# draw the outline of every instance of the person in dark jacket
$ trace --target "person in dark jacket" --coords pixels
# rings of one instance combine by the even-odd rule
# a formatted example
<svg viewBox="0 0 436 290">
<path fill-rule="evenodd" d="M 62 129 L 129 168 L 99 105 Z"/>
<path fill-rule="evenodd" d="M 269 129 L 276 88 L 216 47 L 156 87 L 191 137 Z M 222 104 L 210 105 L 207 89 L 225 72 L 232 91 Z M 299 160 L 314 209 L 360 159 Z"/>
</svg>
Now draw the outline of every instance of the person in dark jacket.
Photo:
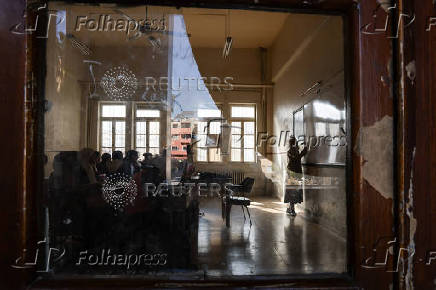
<svg viewBox="0 0 436 290">
<path fill-rule="evenodd" d="M 144 153 L 144 160 L 141 164 L 141 170 L 137 172 L 134 176 L 134 180 L 135 180 L 138 187 L 138 192 L 143 193 L 142 188 L 144 184 L 151 183 L 155 185 L 157 187 L 164 179 L 160 173 L 160 171 L 157 167 L 152 164 L 151 154 L 150 153 L 146 153 L 145 155 Z"/>
<path fill-rule="evenodd" d="M 80 184 L 93 184 L 97 183 L 96 174 L 96 161 L 98 160 L 94 150 L 93 150 L 89 148 L 83 148 L 78 154 L 78 158 L 80 165 Z"/>
<path fill-rule="evenodd" d="M 136 173 L 133 178 L 137 185 L 138 195 L 135 200 L 133 204 L 128 206 L 126 209 L 126 213 L 129 214 L 142 213 L 143 218 L 149 221 L 152 216 L 153 216 L 152 212 L 153 208 L 157 205 L 156 200 L 150 192 L 143 190 L 148 190 L 149 186 L 154 185 L 156 189 L 164 180 L 160 173 L 159 169 L 152 164 L 151 153 L 147 153 L 143 155 L 145 157 L 141 165 L 141 170 Z"/>
<path fill-rule="evenodd" d="M 108 174 L 109 172 L 109 167 L 108 167 L 111 161 L 111 155 L 108 153 L 103 153 L 101 157 L 101 162 L 97 164 L 97 173 L 98 175 L 103 174 Z"/>
<path fill-rule="evenodd" d="M 294 136 L 291 136 L 289 143 L 289 149 L 287 153 L 288 159 L 288 163 L 287 168 L 289 177 L 297 179 L 302 180 L 303 174 L 301 160 L 301 158 L 306 155 L 308 150 L 307 145 L 300 153 L 296 139 Z M 295 207 L 295 203 L 301 203 L 303 200 L 303 191 L 301 188 L 299 189 L 286 190 L 285 195 L 284 202 L 290 204 L 286 212 L 292 216 L 296 216 Z"/>
<path fill-rule="evenodd" d="M 138 152 L 134 150 L 129 150 L 126 154 L 126 158 L 124 159 L 122 167 L 123 167 L 123 173 L 131 177 L 133 177 L 136 173 L 140 171 L 141 168 L 139 163 L 138 162 Z"/>
<path fill-rule="evenodd" d="M 123 153 L 120 151 L 114 151 L 112 154 L 112 160 L 108 166 L 108 169 L 109 173 L 122 172 L 123 158 Z"/>
</svg>

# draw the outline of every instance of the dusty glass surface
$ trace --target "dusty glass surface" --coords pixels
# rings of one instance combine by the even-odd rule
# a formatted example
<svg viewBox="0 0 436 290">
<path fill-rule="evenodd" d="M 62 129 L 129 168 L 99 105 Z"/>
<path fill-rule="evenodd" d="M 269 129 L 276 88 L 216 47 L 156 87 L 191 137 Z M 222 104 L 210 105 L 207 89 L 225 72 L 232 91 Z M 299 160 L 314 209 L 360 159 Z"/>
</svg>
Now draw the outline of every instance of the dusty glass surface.
<svg viewBox="0 0 436 290">
<path fill-rule="evenodd" d="M 45 230 L 41 235 L 46 264 L 37 266 L 43 271 L 58 275 L 147 275 L 170 279 L 178 275 L 199 279 L 227 277 L 333 273 L 339 274 L 347 271 L 346 240 L 346 133 L 342 21 L 340 17 L 259 11 L 148 6 L 131 7 L 78 5 L 55 2 L 48 5 L 54 16 L 48 31 L 46 61 L 45 156 L 46 207 L 42 210 Z M 291 135 L 300 136 L 296 149 L 300 157 L 299 172 L 290 169 L 291 153 L 289 142 Z"/>
</svg>

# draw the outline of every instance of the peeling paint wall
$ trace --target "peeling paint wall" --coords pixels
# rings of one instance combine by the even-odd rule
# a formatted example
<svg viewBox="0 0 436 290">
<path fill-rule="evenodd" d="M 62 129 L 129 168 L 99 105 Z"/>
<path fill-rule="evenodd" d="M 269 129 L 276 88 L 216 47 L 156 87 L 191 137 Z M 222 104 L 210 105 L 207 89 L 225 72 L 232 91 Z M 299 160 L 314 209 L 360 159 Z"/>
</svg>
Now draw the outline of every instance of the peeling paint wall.
<svg viewBox="0 0 436 290">
<path fill-rule="evenodd" d="M 340 17 L 317 15 L 303 16 L 296 14 L 288 18 L 276 39 L 270 52 L 272 67 L 272 78 L 275 84 L 272 115 L 273 121 L 273 134 L 278 137 L 281 131 L 293 132 L 293 112 L 312 100 L 328 100 L 339 107 L 345 103 L 344 88 L 344 65 L 342 21 Z M 307 218 L 333 231 L 342 237 L 346 238 L 346 226 L 347 214 L 346 210 L 345 167 L 339 168 L 325 167 L 327 168 L 304 166 L 305 175 L 318 178 L 331 177 L 339 181 L 336 189 L 304 189 L 303 203 L 297 205 L 297 209 Z M 267 148 L 272 154 L 274 177 L 274 188 L 276 196 L 283 200 L 285 184 L 287 177 L 287 142 L 282 142 L 285 146 Z M 307 94 L 302 94 L 317 81 L 323 82 L 318 93 L 316 89 Z"/>
<path fill-rule="evenodd" d="M 407 64 L 405 68 L 406 70 L 407 76 L 412 83 L 413 85 L 416 75 L 416 62 L 413 60 Z"/>
<path fill-rule="evenodd" d="M 413 167 L 415 158 L 416 146 L 413 151 L 412 158 L 411 166 L 412 166 L 409 184 L 408 201 L 405 206 L 406 206 L 406 213 L 409 218 L 409 243 L 407 248 L 409 253 L 415 253 L 416 248 L 415 247 L 415 236 L 417 225 L 417 221 L 415 217 L 413 212 L 414 208 L 414 193 L 413 176 L 414 172 Z M 414 268 L 413 261 L 413 256 L 409 255 L 407 263 L 407 272 L 405 278 L 405 285 L 407 290 L 414 289 L 413 282 L 413 272 Z"/>
<path fill-rule="evenodd" d="M 364 179 L 382 195 L 385 199 L 392 199 L 393 195 L 393 118 L 390 116 L 386 116 L 376 122 L 371 126 L 360 128 L 358 135 L 358 140 L 354 149 L 363 158 L 362 175 Z"/>
</svg>

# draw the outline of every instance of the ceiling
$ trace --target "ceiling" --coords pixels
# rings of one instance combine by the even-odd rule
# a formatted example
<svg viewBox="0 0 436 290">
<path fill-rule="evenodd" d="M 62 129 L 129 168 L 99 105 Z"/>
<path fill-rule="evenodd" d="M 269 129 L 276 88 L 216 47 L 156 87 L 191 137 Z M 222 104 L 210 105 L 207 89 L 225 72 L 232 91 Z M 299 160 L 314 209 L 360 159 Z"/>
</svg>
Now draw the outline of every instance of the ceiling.
<svg viewBox="0 0 436 290">
<path fill-rule="evenodd" d="M 229 26 L 229 34 L 233 39 L 233 47 L 238 48 L 247 48 L 270 47 L 276 37 L 289 14 L 285 13 L 239 10 L 190 9 L 183 8 L 182 12 L 187 30 L 191 37 L 191 47 L 210 48 L 223 48 L 226 33 L 225 29 L 226 25 L 226 16 Z"/>
<path fill-rule="evenodd" d="M 275 39 L 289 14 L 287 13 L 244 10 L 203 9 L 195 8 L 183 8 L 179 9 L 167 7 L 148 6 L 148 17 L 161 19 L 163 14 L 183 14 L 187 31 L 190 35 L 191 48 L 223 48 L 226 34 L 226 19 L 227 17 L 229 28 L 229 34 L 233 39 L 233 48 L 247 48 L 270 47 Z M 93 46 L 116 46 L 126 42 L 127 38 L 124 32 L 113 31 L 105 32 L 95 31 L 91 32 L 85 30 L 73 31 L 77 24 L 77 16 L 87 16 L 90 18 L 98 19 L 98 15 L 108 14 L 114 19 L 122 19 L 124 18 L 113 10 L 118 9 L 135 20 L 145 19 L 146 6 L 125 8 L 109 7 L 67 6 L 69 11 L 69 31 L 73 33 L 79 39 Z M 143 36 L 138 39 L 129 41 L 129 45 L 134 46 L 147 46 L 148 43 Z M 155 33 L 156 36 L 160 34 Z"/>
</svg>

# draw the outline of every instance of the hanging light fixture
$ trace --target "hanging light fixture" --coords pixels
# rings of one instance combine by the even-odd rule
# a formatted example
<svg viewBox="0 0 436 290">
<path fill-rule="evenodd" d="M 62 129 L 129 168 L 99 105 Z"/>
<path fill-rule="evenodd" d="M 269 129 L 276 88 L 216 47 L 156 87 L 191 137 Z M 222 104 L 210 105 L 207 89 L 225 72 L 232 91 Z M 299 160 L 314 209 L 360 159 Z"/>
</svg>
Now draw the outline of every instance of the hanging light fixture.
<svg viewBox="0 0 436 290">
<path fill-rule="evenodd" d="M 229 56 L 231 49 L 233 40 L 231 36 L 230 35 L 230 15 L 229 10 L 227 10 L 227 14 L 225 18 L 225 34 L 226 34 L 224 47 L 223 49 L 222 56 L 223 58 L 227 58 Z"/>
<path fill-rule="evenodd" d="M 72 46 L 76 48 L 80 51 L 82 55 L 88 56 L 92 54 L 92 50 L 85 44 L 73 35 L 74 34 L 69 33 L 65 36 L 71 41 Z"/>
</svg>

